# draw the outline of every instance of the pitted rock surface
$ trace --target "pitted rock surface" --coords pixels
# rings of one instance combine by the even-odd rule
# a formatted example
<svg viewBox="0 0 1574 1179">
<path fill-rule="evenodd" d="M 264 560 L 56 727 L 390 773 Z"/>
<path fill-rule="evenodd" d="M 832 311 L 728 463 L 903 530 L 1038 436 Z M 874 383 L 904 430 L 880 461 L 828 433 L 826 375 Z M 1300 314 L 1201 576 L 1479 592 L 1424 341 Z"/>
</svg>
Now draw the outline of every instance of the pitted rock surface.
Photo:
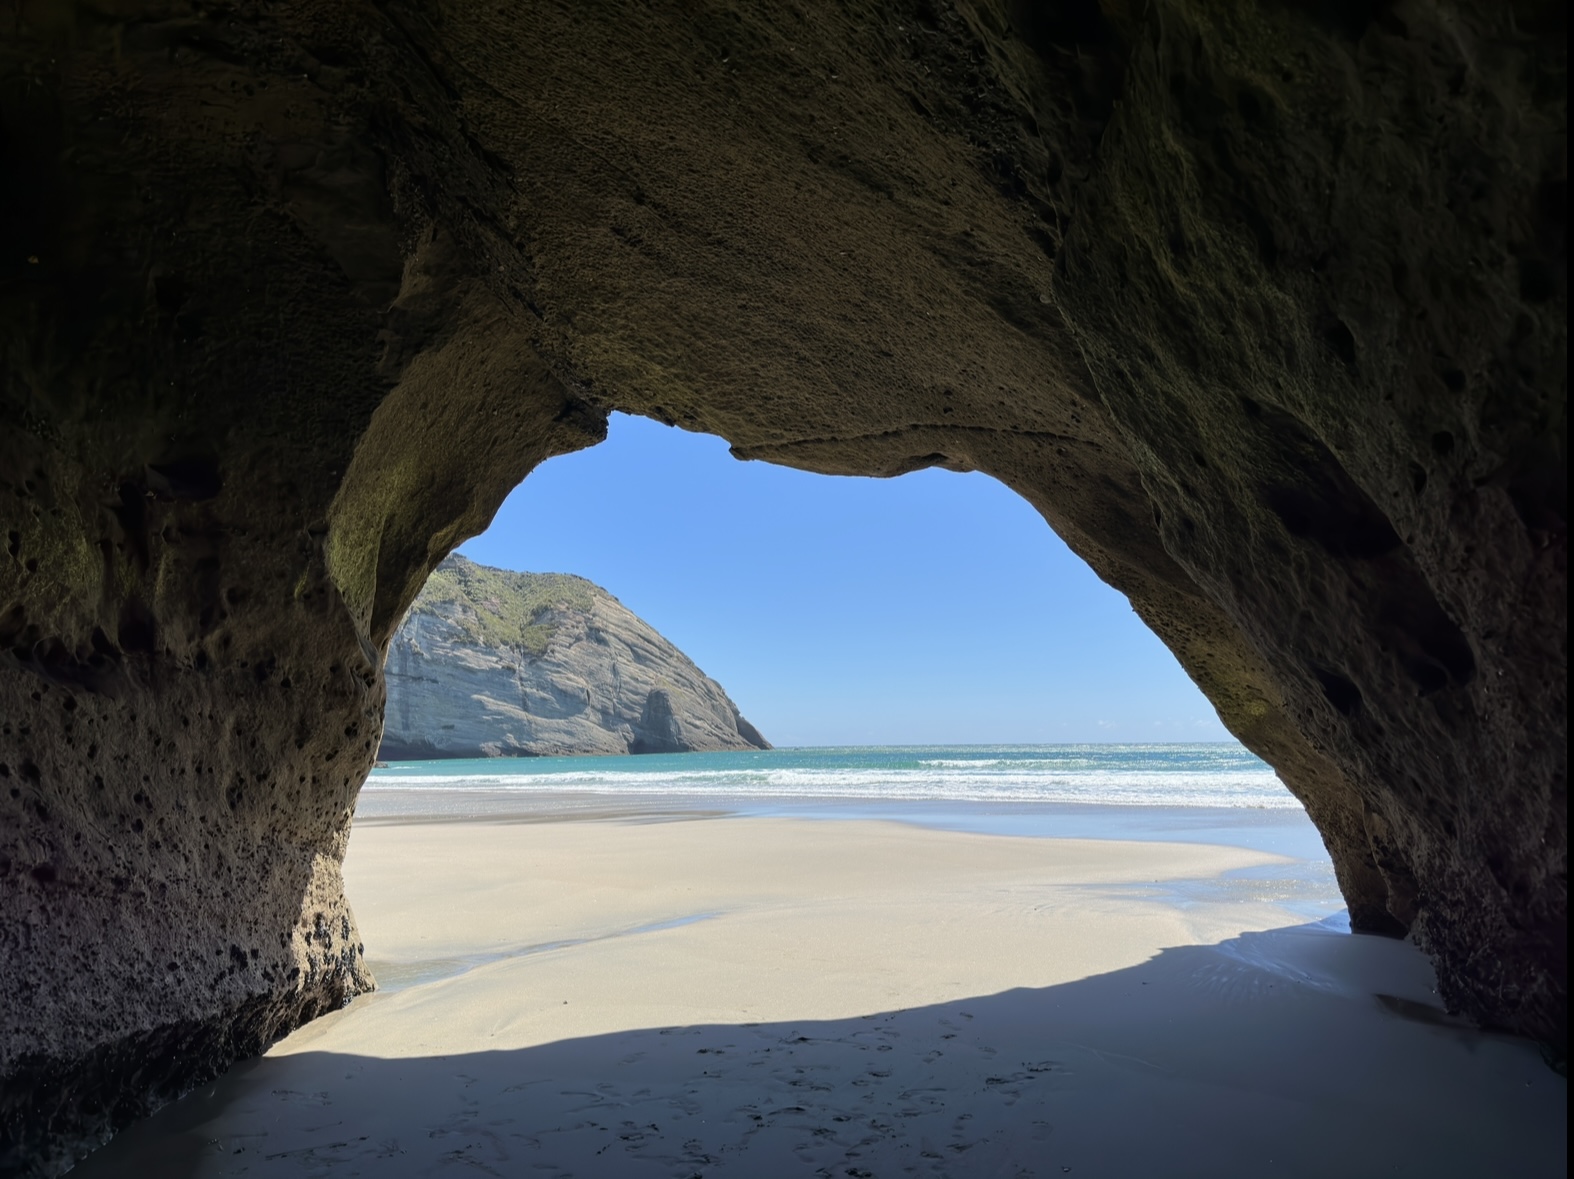
<svg viewBox="0 0 1574 1179">
<path fill-rule="evenodd" d="M 725 436 L 738 454 L 833 474 L 894 475 L 928 465 L 987 471 L 1021 493 L 1168 644 L 1238 736 L 1275 766 L 1323 831 L 1357 928 L 1415 935 L 1431 953 L 1449 1006 L 1487 1025 L 1566 1043 L 1566 24 L 1565 6 L 1214 0 L 637 5 L 483 5 L 466 0 L 169 3 L 19 7 L 0 45 L 0 371 L 0 831 L 0 1168 L 51 1174 L 114 1128 L 369 984 L 337 874 L 356 794 L 380 739 L 386 644 L 429 573 L 542 459 L 599 441 L 614 408 Z"/>
<path fill-rule="evenodd" d="M 687 752 L 771 748 L 719 685 L 660 634 L 600 587 L 575 576 L 498 571 L 453 555 L 440 565 L 394 634 L 383 670 L 388 693 L 379 757 L 383 760 Z"/>
</svg>

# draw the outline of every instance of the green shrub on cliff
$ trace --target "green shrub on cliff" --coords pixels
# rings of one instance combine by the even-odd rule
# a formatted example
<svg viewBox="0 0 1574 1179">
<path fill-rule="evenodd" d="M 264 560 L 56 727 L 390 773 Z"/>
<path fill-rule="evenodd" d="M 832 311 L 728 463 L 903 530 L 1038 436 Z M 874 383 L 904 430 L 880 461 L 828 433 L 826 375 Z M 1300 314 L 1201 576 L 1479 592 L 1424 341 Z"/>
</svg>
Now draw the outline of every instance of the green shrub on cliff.
<svg viewBox="0 0 1574 1179">
<path fill-rule="evenodd" d="M 520 573 L 480 566 L 458 555 L 450 556 L 433 572 L 409 611 L 443 617 L 468 633 L 478 643 L 517 648 L 536 656 L 543 654 L 557 627 L 543 616 L 555 609 L 588 610 L 599 590 L 590 581 L 572 575 Z"/>
</svg>

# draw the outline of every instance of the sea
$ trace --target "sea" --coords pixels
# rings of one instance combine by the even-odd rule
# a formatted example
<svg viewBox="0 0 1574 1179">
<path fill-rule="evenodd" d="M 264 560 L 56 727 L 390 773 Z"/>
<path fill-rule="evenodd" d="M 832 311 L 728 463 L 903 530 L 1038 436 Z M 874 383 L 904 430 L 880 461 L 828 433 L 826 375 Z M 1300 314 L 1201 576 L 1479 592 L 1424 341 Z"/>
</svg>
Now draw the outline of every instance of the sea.
<svg viewBox="0 0 1574 1179">
<path fill-rule="evenodd" d="M 1253 848 L 1283 857 L 1283 862 L 1205 882 L 1171 882 L 1167 899 L 1179 904 L 1238 900 L 1270 901 L 1317 920 L 1338 920 L 1344 908 L 1320 834 L 1270 766 L 1236 743 L 1172 743 L 784 748 L 760 751 L 624 756 L 535 757 L 392 762 L 373 769 L 360 795 L 355 824 L 460 821 L 543 822 L 565 820 L 647 822 L 760 815 L 816 820 L 877 819 L 967 832 L 1035 837 L 1200 842 Z"/>
</svg>

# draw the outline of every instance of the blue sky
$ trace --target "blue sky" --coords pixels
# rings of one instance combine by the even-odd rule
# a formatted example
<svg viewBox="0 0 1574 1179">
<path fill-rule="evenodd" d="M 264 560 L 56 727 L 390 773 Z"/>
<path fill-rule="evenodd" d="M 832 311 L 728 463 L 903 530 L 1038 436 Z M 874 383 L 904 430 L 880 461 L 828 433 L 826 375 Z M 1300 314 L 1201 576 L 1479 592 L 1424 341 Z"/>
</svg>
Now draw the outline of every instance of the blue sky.
<svg viewBox="0 0 1574 1179">
<path fill-rule="evenodd" d="M 1121 595 L 1098 580 L 1023 499 L 986 475 L 927 470 L 890 480 L 833 478 L 732 458 L 725 441 L 615 414 L 607 443 L 544 463 L 507 499 L 488 531 L 460 548 L 477 562 L 510 569 L 579 574 L 600 584 L 669 638 L 727 690 L 746 716 L 776 745 L 1230 740 L 1212 708 Z"/>
</svg>

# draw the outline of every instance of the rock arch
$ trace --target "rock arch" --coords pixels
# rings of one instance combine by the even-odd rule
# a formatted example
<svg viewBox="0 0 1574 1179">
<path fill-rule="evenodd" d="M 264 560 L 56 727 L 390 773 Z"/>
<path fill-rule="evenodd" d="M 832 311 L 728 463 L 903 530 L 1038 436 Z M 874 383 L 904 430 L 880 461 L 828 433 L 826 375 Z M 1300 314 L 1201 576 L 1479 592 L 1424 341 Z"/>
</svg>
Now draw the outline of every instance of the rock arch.
<svg viewBox="0 0 1574 1179">
<path fill-rule="evenodd" d="M 726 436 L 739 455 L 833 473 L 886 475 L 936 464 L 987 471 L 1021 492 L 1169 644 L 1236 734 L 1275 765 L 1323 831 L 1358 928 L 1419 936 L 1453 1008 L 1560 1046 L 1566 1038 L 1566 484 L 1565 19 L 1560 5 L 1230 3 L 940 3 L 577 9 L 341 0 L 297 6 L 27 7 L 0 46 L 6 177 L 0 220 L 0 506 L 7 553 L 0 565 L 0 985 L 4 1163 L 51 1172 L 104 1133 L 369 985 L 337 866 L 381 722 L 381 646 L 429 570 L 543 458 L 597 442 L 614 408 Z"/>
</svg>

